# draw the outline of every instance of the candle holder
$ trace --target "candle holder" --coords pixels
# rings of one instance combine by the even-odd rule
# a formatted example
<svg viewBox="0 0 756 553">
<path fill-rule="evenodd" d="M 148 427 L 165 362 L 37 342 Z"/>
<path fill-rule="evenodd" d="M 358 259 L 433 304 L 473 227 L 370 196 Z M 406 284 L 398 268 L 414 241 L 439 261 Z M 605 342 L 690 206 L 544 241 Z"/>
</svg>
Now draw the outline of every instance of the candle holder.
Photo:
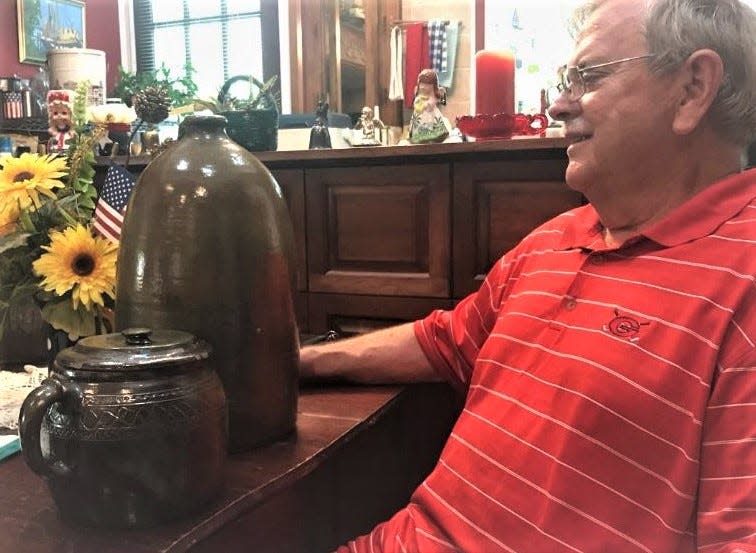
<svg viewBox="0 0 756 553">
<path fill-rule="evenodd" d="M 486 114 L 458 116 L 456 120 L 457 128 L 465 135 L 479 140 L 488 140 L 507 139 L 517 135 L 526 136 L 541 135 L 545 134 L 548 123 L 547 117 L 543 114 L 528 115 L 520 113 L 516 114 L 499 113 L 491 115 Z"/>
</svg>

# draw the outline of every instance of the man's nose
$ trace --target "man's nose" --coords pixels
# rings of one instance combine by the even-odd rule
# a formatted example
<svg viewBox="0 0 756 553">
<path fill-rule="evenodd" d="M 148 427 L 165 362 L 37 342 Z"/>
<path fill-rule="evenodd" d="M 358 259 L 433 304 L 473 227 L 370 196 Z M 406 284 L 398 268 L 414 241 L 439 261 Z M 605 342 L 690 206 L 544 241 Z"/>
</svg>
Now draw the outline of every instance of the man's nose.
<svg viewBox="0 0 756 553">
<path fill-rule="evenodd" d="M 565 121 L 575 117 L 578 110 L 578 102 L 570 99 L 570 95 L 567 91 L 563 91 L 556 96 L 548 107 L 548 115 L 554 120 L 561 121 Z"/>
</svg>

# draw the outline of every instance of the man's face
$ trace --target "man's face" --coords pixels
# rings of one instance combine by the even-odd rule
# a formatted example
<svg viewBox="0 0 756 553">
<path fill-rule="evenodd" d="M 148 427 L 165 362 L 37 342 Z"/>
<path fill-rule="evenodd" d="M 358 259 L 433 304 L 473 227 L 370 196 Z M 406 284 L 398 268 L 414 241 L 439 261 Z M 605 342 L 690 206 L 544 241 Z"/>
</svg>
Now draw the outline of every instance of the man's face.
<svg viewBox="0 0 756 553">
<path fill-rule="evenodd" d="M 565 121 L 565 135 L 576 140 L 567 150 L 569 161 L 566 177 L 569 186 L 595 199 L 614 197 L 621 202 L 624 195 L 642 193 L 635 187 L 650 180 L 645 176 L 657 176 L 658 164 L 672 138 L 670 125 L 674 104 L 663 78 L 649 74 L 646 59 L 639 59 L 585 72 L 585 93 L 578 100 L 570 101 L 564 93 L 550 108 L 551 117 Z M 648 49 L 641 31 L 644 3 L 637 0 L 607 0 L 597 8 L 577 43 L 575 52 L 567 64 L 582 67 L 648 54 Z"/>
</svg>

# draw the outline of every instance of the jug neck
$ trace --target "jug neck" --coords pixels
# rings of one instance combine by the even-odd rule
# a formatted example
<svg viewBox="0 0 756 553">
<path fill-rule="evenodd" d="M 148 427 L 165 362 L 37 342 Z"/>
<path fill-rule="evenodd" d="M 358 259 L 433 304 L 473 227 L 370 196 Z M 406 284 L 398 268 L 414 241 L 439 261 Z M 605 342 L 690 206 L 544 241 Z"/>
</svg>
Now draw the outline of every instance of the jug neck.
<svg viewBox="0 0 756 553">
<path fill-rule="evenodd" d="M 208 137 L 226 136 L 225 132 L 227 121 L 225 117 L 218 115 L 189 115 L 180 123 L 178 138 L 191 137 Z"/>
</svg>

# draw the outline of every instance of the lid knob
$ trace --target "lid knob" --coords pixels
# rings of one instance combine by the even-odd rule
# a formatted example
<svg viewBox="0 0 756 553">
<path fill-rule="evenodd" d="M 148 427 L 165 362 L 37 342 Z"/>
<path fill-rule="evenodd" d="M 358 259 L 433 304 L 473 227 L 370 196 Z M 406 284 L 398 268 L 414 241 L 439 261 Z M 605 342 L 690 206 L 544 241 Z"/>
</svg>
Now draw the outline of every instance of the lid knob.
<svg viewBox="0 0 756 553">
<path fill-rule="evenodd" d="M 152 334 L 152 330 L 148 328 L 136 327 L 128 328 L 121 331 L 121 333 L 126 339 L 126 343 L 129 345 L 147 345 L 151 344 L 150 335 Z"/>
</svg>

